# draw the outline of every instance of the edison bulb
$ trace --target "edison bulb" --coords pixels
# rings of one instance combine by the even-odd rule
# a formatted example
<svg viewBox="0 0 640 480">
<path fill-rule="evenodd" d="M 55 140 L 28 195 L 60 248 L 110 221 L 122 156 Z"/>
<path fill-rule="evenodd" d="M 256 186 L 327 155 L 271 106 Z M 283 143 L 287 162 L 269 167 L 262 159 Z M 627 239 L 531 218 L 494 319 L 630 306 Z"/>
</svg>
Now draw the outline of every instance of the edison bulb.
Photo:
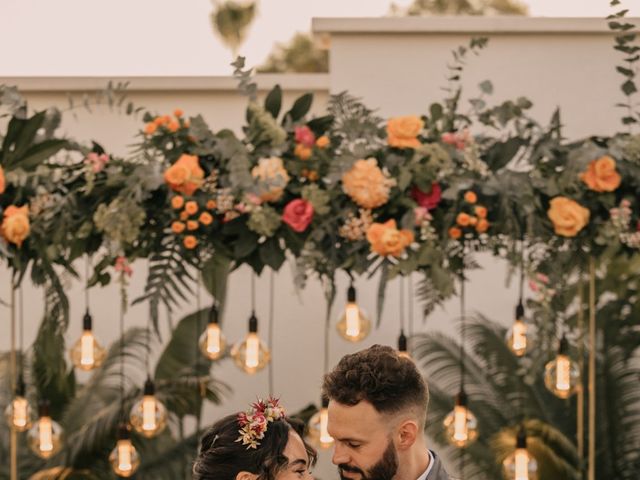
<svg viewBox="0 0 640 480">
<path fill-rule="evenodd" d="M 89 371 L 102 365 L 106 357 L 106 351 L 97 341 L 92 330 L 92 318 L 87 310 L 83 319 L 83 332 L 81 336 L 75 343 L 70 350 L 70 359 L 75 367 L 85 371 Z"/>
<path fill-rule="evenodd" d="M 209 315 L 209 321 L 207 327 L 200 337 L 199 342 L 200 349 L 203 355 L 210 360 L 216 360 L 222 357 L 226 351 L 227 345 L 226 340 L 219 325 L 218 318 L 218 311 L 214 304 L 211 309 Z"/>
<path fill-rule="evenodd" d="M 516 450 L 508 457 L 504 460 L 503 465 L 506 475 L 509 480 L 537 480 L 537 476 L 538 466 L 536 461 L 529 453 L 527 449 L 526 434 L 523 428 L 518 433 L 516 444 Z"/>
<path fill-rule="evenodd" d="M 547 363 L 545 367 L 545 386 L 553 393 L 561 399 L 566 399 L 575 393 L 579 385 L 580 373 L 578 365 L 568 355 L 568 343 L 564 335 L 560 342 L 560 347 L 557 355 L 555 359 Z"/>
<path fill-rule="evenodd" d="M 334 439 L 329 435 L 328 428 L 328 401 L 323 399 L 321 409 L 315 414 L 311 418 L 308 423 L 308 439 L 312 445 L 318 448 L 325 449 L 331 448 L 334 443 Z"/>
<path fill-rule="evenodd" d="M 402 329 L 398 338 L 398 354 L 399 356 L 404 358 L 411 359 L 411 356 L 408 350 L 408 342 L 406 337 L 404 333 Z"/>
<path fill-rule="evenodd" d="M 9 427 L 18 432 L 23 432 L 29 429 L 32 424 L 32 414 L 30 405 L 27 399 L 23 396 L 15 396 L 12 401 L 7 407 L 5 411 L 5 416 Z"/>
<path fill-rule="evenodd" d="M 231 355 L 236 365 L 247 373 L 253 374 L 263 369 L 269 363 L 271 355 L 269 350 L 262 340 L 258 337 L 258 320 L 253 311 L 249 321 L 249 331 L 246 337 L 241 341 L 235 344 L 231 351 Z"/>
<path fill-rule="evenodd" d="M 130 422 L 135 431 L 147 438 L 155 437 L 165 429 L 167 422 L 167 411 L 163 403 L 156 398 L 155 393 L 155 387 L 150 378 L 147 378 L 144 388 L 144 393 L 142 399 L 136 402 L 133 406 L 130 413 Z"/>
<path fill-rule="evenodd" d="M 460 448 L 466 447 L 478 438 L 478 429 L 477 420 L 474 414 L 468 409 L 467 402 L 467 398 L 465 393 L 462 391 L 457 395 L 454 410 L 447 415 L 444 420 L 444 426 L 446 430 L 448 439 L 452 444 Z"/>
<path fill-rule="evenodd" d="M 355 288 L 351 285 L 348 290 L 347 295 L 347 302 L 344 311 L 337 324 L 337 329 L 340 336 L 346 340 L 353 342 L 357 342 L 363 340 L 370 333 L 371 323 L 367 316 L 365 311 L 359 307 L 356 301 L 356 293 Z"/>
<path fill-rule="evenodd" d="M 524 321 L 524 307 L 521 301 L 519 302 L 516 308 L 514 323 L 512 325 L 507 334 L 507 344 L 511 351 L 517 356 L 522 356 L 525 354 L 528 347 L 527 326 Z"/>
<path fill-rule="evenodd" d="M 140 464 L 140 458 L 136 450 L 131 441 L 130 433 L 126 424 L 120 426 L 116 446 L 112 451 L 109 457 L 110 462 L 113 470 L 118 476 L 126 478 L 131 477 L 136 471 Z"/>
<path fill-rule="evenodd" d="M 41 458 L 47 459 L 59 452 L 62 446 L 62 439 L 63 431 L 61 426 L 50 417 L 48 404 L 43 402 L 40 406 L 40 414 L 39 418 L 28 431 L 27 437 L 29 446 L 33 452 Z"/>
</svg>

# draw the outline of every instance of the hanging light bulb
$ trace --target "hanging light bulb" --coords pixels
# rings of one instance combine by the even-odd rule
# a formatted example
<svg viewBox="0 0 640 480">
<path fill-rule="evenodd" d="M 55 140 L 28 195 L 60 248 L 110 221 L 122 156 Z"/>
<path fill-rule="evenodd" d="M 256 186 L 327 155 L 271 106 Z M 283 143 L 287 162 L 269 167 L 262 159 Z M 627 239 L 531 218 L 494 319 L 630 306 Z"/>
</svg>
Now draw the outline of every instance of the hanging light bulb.
<svg viewBox="0 0 640 480">
<path fill-rule="evenodd" d="M 571 360 L 568 355 L 569 351 L 568 342 L 564 334 L 560 341 L 558 353 L 555 359 L 547 363 L 545 370 L 545 385 L 550 391 L 560 398 L 566 399 L 575 393 L 579 383 L 580 372 L 577 363 Z"/>
<path fill-rule="evenodd" d="M 504 460 L 503 465 L 506 475 L 509 480 L 537 480 L 537 472 L 538 468 L 536 460 L 530 456 L 527 447 L 527 438 L 524 426 L 521 425 L 517 435 L 516 444 L 516 450 L 508 457 Z"/>
<path fill-rule="evenodd" d="M 249 331 L 246 337 L 241 341 L 235 344 L 231 351 L 231 355 L 237 366 L 247 373 L 252 374 L 261 370 L 269 363 L 271 355 L 266 345 L 262 342 L 258 336 L 258 320 L 253 311 L 249 320 Z"/>
<path fill-rule="evenodd" d="M 328 434 L 328 398 L 323 397 L 320 410 L 312 416 L 308 423 L 308 439 L 316 448 L 327 449 L 333 447 L 334 439 Z"/>
<path fill-rule="evenodd" d="M 465 392 L 461 389 L 456 398 L 454 410 L 445 417 L 444 424 L 449 441 L 454 445 L 460 448 L 464 448 L 477 439 L 478 435 L 477 420 L 474 414 L 467 408 L 467 397 Z"/>
<path fill-rule="evenodd" d="M 116 446 L 112 451 L 109 457 L 110 462 L 113 470 L 118 476 L 126 478 L 131 477 L 136 471 L 140 464 L 140 457 L 132 443 L 128 426 L 125 424 L 121 424 L 118 430 L 118 434 Z"/>
<path fill-rule="evenodd" d="M 341 337 L 352 342 L 357 342 L 362 340 L 370 333 L 371 323 L 367 317 L 365 312 L 356 304 L 356 290 L 352 283 L 349 287 L 347 293 L 347 301 L 344 312 L 339 320 L 337 324 L 337 329 Z"/>
<path fill-rule="evenodd" d="M 135 403 L 132 408 L 130 414 L 130 421 L 135 431 L 147 438 L 151 438 L 156 436 L 162 432 L 166 426 L 167 420 L 167 411 L 164 405 L 155 397 L 155 386 L 150 377 L 147 377 L 144 387 L 143 398 Z"/>
<path fill-rule="evenodd" d="M 100 366 L 106 357 L 106 351 L 97 341 L 92 330 L 92 318 L 88 309 L 83 318 L 83 332 L 80 338 L 72 347 L 70 351 L 70 358 L 75 367 L 85 371 L 89 371 Z"/>
<path fill-rule="evenodd" d="M 219 325 L 219 312 L 217 307 L 214 303 L 209 312 L 208 326 L 200 337 L 199 346 L 202 353 L 208 359 L 213 361 L 219 359 L 225 353 L 226 347 L 226 340 Z"/>
<path fill-rule="evenodd" d="M 44 459 L 48 459 L 57 453 L 61 449 L 62 443 L 62 436 L 63 432 L 61 426 L 51 418 L 49 411 L 49 405 L 47 401 L 43 401 L 39 407 L 39 418 L 29 430 L 27 435 L 30 448 L 35 454 Z"/>
<path fill-rule="evenodd" d="M 509 348 L 516 356 L 520 357 L 525 354 L 528 346 L 527 331 L 527 327 L 524 321 L 524 307 L 521 299 L 516 308 L 514 322 L 507 334 L 507 339 Z"/>
<path fill-rule="evenodd" d="M 404 334 L 404 332 L 401 328 L 400 336 L 399 334 L 398 341 L 398 354 L 399 356 L 404 358 L 411 359 L 411 356 L 408 350 L 408 343 L 407 338 Z"/>
<path fill-rule="evenodd" d="M 5 417 L 10 428 L 18 432 L 23 432 L 29 429 L 32 424 L 32 414 L 30 405 L 26 397 L 26 387 L 21 373 L 17 382 L 14 398 L 5 410 Z"/>
</svg>

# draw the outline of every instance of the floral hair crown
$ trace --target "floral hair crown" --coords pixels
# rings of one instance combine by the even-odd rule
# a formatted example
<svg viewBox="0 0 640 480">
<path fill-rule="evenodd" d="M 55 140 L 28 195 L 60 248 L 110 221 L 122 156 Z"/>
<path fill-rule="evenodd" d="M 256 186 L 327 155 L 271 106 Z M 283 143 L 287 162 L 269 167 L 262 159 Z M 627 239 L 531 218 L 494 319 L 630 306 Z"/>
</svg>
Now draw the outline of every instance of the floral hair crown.
<svg viewBox="0 0 640 480">
<path fill-rule="evenodd" d="M 251 405 L 251 408 L 246 412 L 239 413 L 237 420 L 240 427 L 239 431 L 240 435 L 235 442 L 242 442 L 243 445 L 247 445 L 247 449 L 256 448 L 260 445 L 259 440 L 263 439 L 269 423 L 280 419 L 285 418 L 285 412 L 283 407 L 279 405 L 279 399 L 271 397 L 264 401 L 261 399 Z"/>
</svg>

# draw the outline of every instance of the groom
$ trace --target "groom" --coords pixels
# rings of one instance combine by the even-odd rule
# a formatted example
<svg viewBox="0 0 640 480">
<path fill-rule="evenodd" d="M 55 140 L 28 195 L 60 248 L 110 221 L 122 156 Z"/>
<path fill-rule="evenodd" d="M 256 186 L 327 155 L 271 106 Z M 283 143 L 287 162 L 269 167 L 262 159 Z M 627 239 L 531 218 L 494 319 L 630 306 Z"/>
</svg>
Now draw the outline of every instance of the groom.
<svg viewBox="0 0 640 480">
<path fill-rule="evenodd" d="M 387 346 L 374 345 L 368 349 L 343 357 L 335 369 L 324 377 L 323 394 L 329 399 L 328 414 L 328 432 L 335 440 L 335 448 L 332 461 L 337 466 L 342 480 L 450 480 L 437 455 L 426 447 L 424 432 L 429 393 L 425 381 L 412 361 L 398 356 L 395 350 Z"/>
</svg>

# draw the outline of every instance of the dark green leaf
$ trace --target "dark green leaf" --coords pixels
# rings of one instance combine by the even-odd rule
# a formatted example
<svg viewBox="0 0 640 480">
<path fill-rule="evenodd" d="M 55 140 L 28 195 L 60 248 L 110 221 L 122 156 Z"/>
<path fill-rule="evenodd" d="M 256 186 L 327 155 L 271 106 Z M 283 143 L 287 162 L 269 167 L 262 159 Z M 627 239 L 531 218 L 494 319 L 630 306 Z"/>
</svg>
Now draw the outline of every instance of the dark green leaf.
<svg viewBox="0 0 640 480">
<path fill-rule="evenodd" d="M 280 112 L 282 103 L 282 91 L 280 86 L 276 85 L 269 93 L 266 98 L 264 106 L 267 111 L 275 118 L 277 118 Z"/>
<path fill-rule="evenodd" d="M 309 111 L 311 107 L 313 100 L 313 93 L 308 93 L 298 98 L 294 103 L 291 109 L 285 114 L 285 118 L 289 117 L 292 122 L 295 122 L 303 118 Z"/>
</svg>

